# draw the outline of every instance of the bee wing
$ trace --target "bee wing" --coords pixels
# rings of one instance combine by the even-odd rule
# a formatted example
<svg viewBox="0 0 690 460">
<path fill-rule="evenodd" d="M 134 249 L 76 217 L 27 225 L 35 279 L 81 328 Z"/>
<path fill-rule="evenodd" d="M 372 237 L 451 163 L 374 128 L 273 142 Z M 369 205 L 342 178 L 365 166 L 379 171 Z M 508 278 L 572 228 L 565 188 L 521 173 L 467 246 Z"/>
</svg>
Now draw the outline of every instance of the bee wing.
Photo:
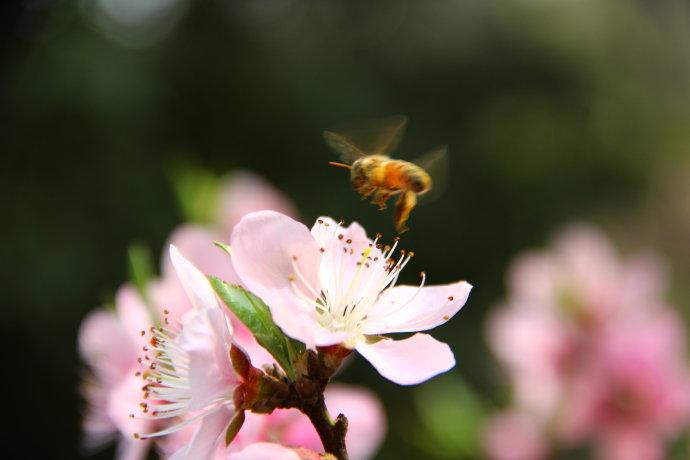
<svg viewBox="0 0 690 460">
<path fill-rule="evenodd" d="M 330 131 L 324 131 L 323 135 L 326 142 L 331 148 L 339 154 L 342 160 L 348 163 L 352 163 L 358 159 L 367 155 L 355 145 L 347 138 L 341 134 Z"/>
<path fill-rule="evenodd" d="M 327 131 L 323 134 L 328 144 L 342 155 L 345 151 L 344 161 L 352 161 L 363 156 L 377 154 L 388 155 L 396 149 L 399 144 L 405 130 L 408 117 L 397 115 L 385 118 L 365 121 L 332 131 Z"/>
<path fill-rule="evenodd" d="M 431 190 L 424 194 L 419 196 L 420 200 L 420 204 L 426 204 L 435 200 L 440 196 L 447 187 L 449 176 L 449 167 L 448 146 L 444 145 L 432 149 L 420 156 L 414 163 L 425 170 L 432 177 L 432 185 Z"/>
</svg>

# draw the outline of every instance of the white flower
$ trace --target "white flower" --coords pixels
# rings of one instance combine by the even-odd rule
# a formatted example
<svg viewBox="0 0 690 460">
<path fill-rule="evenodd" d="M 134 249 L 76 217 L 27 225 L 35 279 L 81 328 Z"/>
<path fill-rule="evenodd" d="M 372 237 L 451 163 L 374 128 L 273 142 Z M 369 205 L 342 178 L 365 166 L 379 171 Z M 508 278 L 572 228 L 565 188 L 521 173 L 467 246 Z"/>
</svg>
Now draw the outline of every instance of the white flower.
<svg viewBox="0 0 690 460">
<path fill-rule="evenodd" d="M 356 349 L 377 368 L 384 377 L 401 384 L 416 384 L 453 367 L 456 362 L 448 346 L 425 334 L 417 334 L 407 339 L 396 341 L 380 337 L 381 334 L 427 330 L 446 322 L 463 306 L 472 287 L 464 281 L 446 285 L 426 287 L 424 273 L 420 286 L 395 286 L 400 273 L 414 255 L 401 250 L 396 260 L 397 239 L 392 247 L 382 247 L 378 237 L 373 241 L 368 238 L 363 228 L 355 222 L 345 229 L 328 217 L 319 218 L 311 230 L 287 216 L 271 211 L 262 211 L 246 215 L 234 229 L 231 239 L 233 265 L 244 286 L 262 298 L 271 309 L 274 321 L 290 336 L 306 343 L 309 347 L 339 344 Z"/>
</svg>

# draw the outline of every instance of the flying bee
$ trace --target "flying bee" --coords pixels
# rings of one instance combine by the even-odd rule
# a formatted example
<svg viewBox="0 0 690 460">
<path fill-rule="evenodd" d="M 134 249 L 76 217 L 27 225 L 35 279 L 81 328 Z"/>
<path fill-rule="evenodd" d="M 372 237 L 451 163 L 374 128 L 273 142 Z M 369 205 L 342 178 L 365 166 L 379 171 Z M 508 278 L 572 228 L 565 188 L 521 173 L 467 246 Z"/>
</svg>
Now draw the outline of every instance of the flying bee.
<svg viewBox="0 0 690 460">
<path fill-rule="evenodd" d="M 324 137 L 329 146 L 341 155 L 341 159 L 346 163 L 330 162 L 329 165 L 350 169 L 352 187 L 365 199 L 372 197 L 371 203 L 378 206 L 380 210 L 386 209 L 386 203 L 391 197 L 398 195 L 394 216 L 394 222 L 397 232 L 402 233 L 408 230 L 406 224 L 411 212 L 417 204 L 417 196 L 427 194 L 432 188 L 432 176 L 430 170 L 438 171 L 443 175 L 446 171 L 447 145 L 432 150 L 414 162 L 391 158 L 388 156 L 399 144 L 407 122 L 406 117 L 395 116 L 388 118 L 369 122 L 366 127 L 344 133 L 325 131 Z"/>
</svg>

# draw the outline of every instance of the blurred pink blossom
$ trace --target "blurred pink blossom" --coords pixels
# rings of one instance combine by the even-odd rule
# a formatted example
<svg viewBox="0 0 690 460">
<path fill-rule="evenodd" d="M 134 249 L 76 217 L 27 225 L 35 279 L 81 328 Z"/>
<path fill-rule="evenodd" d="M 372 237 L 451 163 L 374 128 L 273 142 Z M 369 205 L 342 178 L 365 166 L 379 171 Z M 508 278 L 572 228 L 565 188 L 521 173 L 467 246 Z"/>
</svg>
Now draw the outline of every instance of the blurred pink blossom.
<svg viewBox="0 0 690 460">
<path fill-rule="evenodd" d="M 402 340 L 382 339 L 383 334 L 427 330 L 443 324 L 456 314 L 465 303 L 472 286 L 463 281 L 445 285 L 426 287 L 424 272 L 420 286 L 395 286 L 400 272 L 410 260 L 414 253 L 402 251 L 393 258 L 399 241 L 384 249 L 379 243 L 379 235 L 374 241 L 368 238 L 364 229 L 355 222 L 346 228 L 327 217 L 319 218 L 310 231 L 306 226 L 282 214 L 269 210 L 246 215 L 233 230 L 231 240 L 233 265 L 243 285 L 263 299 L 269 306 L 275 322 L 288 335 L 303 342 L 309 347 L 339 344 L 358 351 L 385 377 L 397 383 L 406 385 L 420 383 L 455 366 L 454 356 L 448 346 L 426 334 L 419 333 Z"/>
<path fill-rule="evenodd" d="M 91 370 L 83 385 L 83 393 L 88 404 L 83 422 L 86 448 L 96 448 L 116 438 L 120 439 L 118 447 L 118 458 L 124 460 L 135 460 L 144 456 L 148 448 L 148 443 L 133 439 L 134 433 L 151 429 L 152 422 L 144 420 L 134 420 L 128 417 L 138 406 L 141 393 L 141 380 L 134 377 L 139 365 L 137 361 L 139 354 L 140 331 L 148 327 L 150 323 L 145 306 L 133 287 L 126 285 L 119 290 L 116 296 L 116 311 L 101 309 L 95 310 L 88 315 L 81 326 L 79 336 L 79 349 L 82 357 Z"/>
<path fill-rule="evenodd" d="M 485 427 L 485 449 L 489 458 L 496 460 L 540 460 L 546 458 L 548 450 L 547 442 L 540 426 L 529 414 L 518 411 L 509 411 L 492 416 Z"/>
<path fill-rule="evenodd" d="M 151 421 L 128 418 L 141 399 L 141 380 L 134 378 L 142 345 L 140 333 L 162 319 L 164 310 L 169 310 L 171 318 L 182 318 L 192 307 L 174 271 L 168 252 L 164 251 L 161 263 L 161 277 L 151 281 L 147 288 L 150 305 L 146 305 L 134 288 L 128 285 L 121 288 L 116 297 L 116 312 L 101 309 L 94 311 L 85 318 L 79 332 L 79 347 L 82 357 L 91 370 L 82 387 L 87 404 L 84 419 L 85 445 L 90 448 L 95 448 L 117 437 L 122 439 L 118 451 L 118 459 L 137 460 L 146 457 L 148 442 L 134 440 L 133 432 L 151 432 Z M 217 214 L 211 225 L 184 224 L 173 231 L 166 246 L 173 243 L 197 266 L 205 273 L 215 275 L 229 282 L 239 282 L 226 253 L 213 246 L 214 241 L 228 241 L 232 228 L 245 212 L 273 209 L 294 215 L 294 208 L 288 199 L 259 176 L 248 172 L 238 172 L 230 175 L 220 186 Z M 253 364 L 260 365 L 272 362 L 270 355 L 258 345 L 244 325 L 235 318 L 231 318 L 235 338 L 242 347 L 251 350 Z"/>
<path fill-rule="evenodd" d="M 551 438 L 557 445 L 570 446 L 595 442 L 601 458 L 609 460 L 653 460 L 663 458 L 665 441 L 688 425 L 690 414 L 690 376 L 684 351 L 685 338 L 682 320 L 662 299 L 666 285 L 665 274 L 659 261 L 652 255 L 635 256 L 624 260 L 619 258 L 610 242 L 596 229 L 579 225 L 565 230 L 556 240 L 551 250 L 525 254 L 518 257 L 509 270 L 508 283 L 508 302 L 489 316 L 487 333 L 490 346 L 506 369 L 513 389 L 514 405 L 510 413 L 519 414 L 543 431 L 543 439 Z M 508 439 L 520 430 L 513 424 L 496 424 L 487 433 L 487 450 L 493 458 L 502 459 L 497 426 L 503 427 Z"/>
</svg>

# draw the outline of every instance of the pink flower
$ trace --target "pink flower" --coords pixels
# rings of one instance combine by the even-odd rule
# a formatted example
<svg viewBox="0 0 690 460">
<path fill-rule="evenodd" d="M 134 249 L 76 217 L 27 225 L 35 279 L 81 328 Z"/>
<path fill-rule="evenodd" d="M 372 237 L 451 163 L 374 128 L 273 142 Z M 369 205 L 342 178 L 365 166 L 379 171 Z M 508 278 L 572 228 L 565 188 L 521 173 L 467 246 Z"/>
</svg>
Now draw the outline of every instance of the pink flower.
<svg viewBox="0 0 690 460">
<path fill-rule="evenodd" d="M 397 260 L 392 260 L 399 241 L 391 247 L 381 247 L 378 237 L 373 241 L 367 237 L 363 228 L 355 223 L 344 229 L 330 218 L 320 218 L 311 230 L 302 224 L 277 212 L 264 211 L 246 215 L 234 229 L 231 240 L 233 266 L 244 286 L 262 298 L 271 309 L 274 321 L 287 335 L 304 342 L 310 347 L 340 344 L 356 349 L 385 377 L 399 384 L 417 384 L 453 367 L 456 362 L 448 346 L 425 334 L 416 334 L 409 338 L 397 341 L 380 337 L 381 334 L 427 330 L 444 323 L 459 311 L 467 299 L 471 286 L 465 282 L 424 288 L 425 274 L 420 286 L 395 286 L 400 271 L 407 265 L 413 254 L 401 251 Z"/>
<path fill-rule="evenodd" d="M 223 308 L 219 305 L 213 290 L 204 274 L 183 257 L 175 247 L 170 246 L 171 261 L 193 307 L 183 318 L 180 325 L 166 321 L 166 327 L 151 327 L 152 336 L 144 364 L 149 364 L 141 374 L 145 382 L 145 400 L 142 404 L 144 414 L 154 420 L 178 418 L 182 421 L 158 432 L 138 435 L 142 440 L 173 433 L 192 423 L 200 421 L 190 442 L 170 457 L 175 460 L 208 458 L 214 451 L 222 435 L 234 414 L 233 392 L 240 381 L 232 366 L 229 353 L 232 342 L 232 328 Z"/>
<path fill-rule="evenodd" d="M 227 447 L 221 443 L 216 449 L 212 459 L 217 460 L 235 460 L 250 452 L 254 452 L 254 448 L 248 447 L 260 443 L 276 443 L 289 447 L 299 447 L 315 453 L 324 451 L 321 442 L 314 428 L 308 418 L 296 409 L 276 410 L 269 415 L 260 415 L 247 412 L 245 423 L 233 442 Z M 344 413 L 348 418 L 348 430 L 346 440 L 350 460 L 366 460 L 372 458 L 383 440 L 386 430 L 386 422 L 384 413 L 380 403 L 374 394 L 362 388 L 339 384 L 333 384 L 327 388 L 325 395 L 327 406 L 331 414 Z M 189 442 L 193 434 L 188 428 L 175 433 L 165 440 L 162 447 L 164 453 L 174 452 Z"/>
<path fill-rule="evenodd" d="M 144 420 L 132 420 L 126 416 L 138 406 L 140 395 L 141 381 L 134 376 L 137 366 L 139 332 L 150 323 L 144 304 L 132 286 L 125 286 L 118 291 L 116 298 L 116 312 L 100 309 L 89 314 L 82 324 L 79 333 L 79 347 L 82 357 L 90 369 L 90 375 L 83 384 L 84 395 L 88 404 L 83 423 L 86 436 L 85 442 L 87 447 L 95 448 L 120 436 L 117 458 L 124 460 L 135 460 L 143 457 L 148 449 L 148 443 L 134 440 L 133 434 L 139 431 L 152 429 L 152 422 Z"/>
<path fill-rule="evenodd" d="M 137 460 L 145 457 L 149 442 L 134 441 L 133 434 L 150 432 L 155 424 L 150 420 L 132 419 L 127 415 L 135 411 L 141 398 L 141 380 L 133 377 L 139 366 L 137 360 L 143 343 L 139 333 L 163 319 L 163 311 L 168 310 L 170 318 L 182 318 L 193 307 L 176 274 L 167 250 L 161 264 L 161 278 L 151 281 L 147 288 L 150 310 L 131 286 L 121 288 L 116 298 L 117 312 L 112 313 L 99 309 L 84 320 L 79 334 L 80 350 L 92 373 L 83 385 L 88 405 L 84 419 L 87 446 L 95 447 L 111 440 L 120 433 L 121 440 L 118 458 Z M 212 274 L 234 284 L 239 281 L 226 254 L 213 246 L 213 241 L 226 241 L 232 228 L 244 213 L 266 209 L 276 209 L 294 215 L 294 208 L 288 199 L 258 176 L 247 172 L 231 174 L 221 185 L 216 216 L 211 226 L 181 225 L 171 235 L 168 242 L 176 246 L 205 273 Z M 235 341 L 247 351 L 251 350 L 252 362 L 257 365 L 273 363 L 271 356 L 260 347 L 245 326 L 231 316 Z"/>
<path fill-rule="evenodd" d="M 571 379 L 558 421 L 558 435 L 569 443 L 593 438 L 598 440 L 602 459 L 625 460 L 629 459 L 652 460 L 664 458 L 664 439 L 678 434 L 688 423 L 690 415 L 690 373 L 685 365 L 683 353 L 684 337 L 681 319 L 670 310 L 642 319 L 634 318 L 610 329 L 602 338 L 597 350 Z"/>
<path fill-rule="evenodd" d="M 488 320 L 488 342 L 507 370 L 514 392 L 513 413 L 527 418 L 542 431 L 543 437 L 568 445 L 595 443 L 603 460 L 652 460 L 663 458 L 665 440 L 677 434 L 690 420 L 690 373 L 685 362 L 685 337 L 681 319 L 662 299 L 665 282 L 663 270 L 653 256 L 638 256 L 624 260 L 618 258 L 613 247 L 603 235 L 592 228 L 577 225 L 563 232 L 550 251 L 534 252 L 518 257 L 509 272 L 509 299 L 505 307 L 494 312 Z"/>
<path fill-rule="evenodd" d="M 484 436 L 485 450 L 490 460 L 538 460 L 546 458 L 548 450 L 547 442 L 541 428 L 540 424 L 527 414 L 516 411 L 512 411 L 495 415 L 490 418 L 485 429 Z"/>
</svg>

